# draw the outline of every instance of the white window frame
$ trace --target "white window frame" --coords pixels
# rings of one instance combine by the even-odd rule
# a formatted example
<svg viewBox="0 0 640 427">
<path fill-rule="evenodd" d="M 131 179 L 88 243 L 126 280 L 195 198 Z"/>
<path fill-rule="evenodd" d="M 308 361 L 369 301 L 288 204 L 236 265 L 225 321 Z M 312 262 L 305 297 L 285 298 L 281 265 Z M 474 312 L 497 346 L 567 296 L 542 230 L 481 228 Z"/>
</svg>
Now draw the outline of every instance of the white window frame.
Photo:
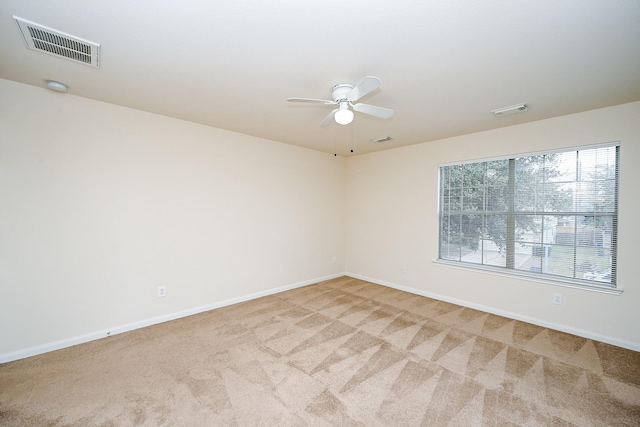
<svg viewBox="0 0 640 427">
<path fill-rule="evenodd" d="M 534 152 L 523 153 L 491 158 L 477 159 L 439 164 L 438 171 L 438 200 L 437 204 L 438 220 L 438 229 L 437 256 L 436 263 L 448 267 L 468 269 L 510 277 L 516 277 L 527 280 L 584 289 L 613 294 L 619 294 L 623 291 L 617 279 L 617 246 L 619 206 L 620 158 L 620 141 L 605 143 Z M 443 239 L 441 235 L 442 231 L 443 212 L 441 204 L 443 187 L 442 182 L 442 171 L 444 167 L 472 164 L 479 164 L 494 161 L 516 159 L 535 156 L 565 153 L 607 147 L 616 147 L 615 196 L 614 229 L 612 255 L 612 279 L 610 284 L 590 280 L 560 276 L 538 272 L 533 273 L 509 267 L 496 266 L 443 258 L 441 252 Z M 546 212 L 544 214 L 551 215 L 555 212 Z M 512 210 L 509 215 L 515 215 Z"/>
</svg>

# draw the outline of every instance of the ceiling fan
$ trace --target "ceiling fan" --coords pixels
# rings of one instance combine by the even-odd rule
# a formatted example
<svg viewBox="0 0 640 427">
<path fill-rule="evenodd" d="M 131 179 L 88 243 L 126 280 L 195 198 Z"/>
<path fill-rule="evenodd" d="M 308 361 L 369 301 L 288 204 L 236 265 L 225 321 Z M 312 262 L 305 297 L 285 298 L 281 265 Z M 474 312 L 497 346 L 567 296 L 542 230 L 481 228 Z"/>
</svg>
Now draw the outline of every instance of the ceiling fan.
<svg viewBox="0 0 640 427">
<path fill-rule="evenodd" d="M 329 126 L 333 120 L 342 125 L 346 125 L 352 122 L 354 115 L 354 111 L 359 112 L 381 118 L 389 118 L 393 116 L 394 111 L 391 109 L 360 103 L 354 105 L 354 102 L 368 94 L 377 88 L 381 85 L 381 81 L 378 77 L 370 76 L 366 76 L 355 86 L 343 83 L 335 85 L 332 89 L 332 100 L 327 100 L 304 98 L 286 98 L 290 102 L 296 102 L 319 103 L 327 105 L 337 105 L 338 107 L 329 113 L 319 126 L 324 127 Z M 350 106 L 353 110 L 351 112 Z"/>
</svg>

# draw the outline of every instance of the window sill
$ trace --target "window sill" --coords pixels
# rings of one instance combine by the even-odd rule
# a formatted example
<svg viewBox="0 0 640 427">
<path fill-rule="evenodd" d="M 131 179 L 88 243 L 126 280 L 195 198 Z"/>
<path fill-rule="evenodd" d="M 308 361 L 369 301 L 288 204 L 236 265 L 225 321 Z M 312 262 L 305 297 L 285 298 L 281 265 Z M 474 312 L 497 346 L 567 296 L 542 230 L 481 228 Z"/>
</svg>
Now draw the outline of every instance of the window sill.
<svg viewBox="0 0 640 427">
<path fill-rule="evenodd" d="M 500 268 L 494 268 L 486 266 L 476 266 L 472 264 L 467 264 L 459 262 L 437 259 L 432 261 L 436 265 L 444 267 L 477 272 L 529 281 L 551 285 L 560 286 L 613 295 L 620 295 L 624 290 L 618 287 L 614 288 L 608 286 L 592 285 L 584 284 L 583 282 L 573 281 L 569 279 L 565 280 L 559 278 L 541 277 L 539 275 L 523 272 L 510 270 L 506 271 Z"/>
</svg>

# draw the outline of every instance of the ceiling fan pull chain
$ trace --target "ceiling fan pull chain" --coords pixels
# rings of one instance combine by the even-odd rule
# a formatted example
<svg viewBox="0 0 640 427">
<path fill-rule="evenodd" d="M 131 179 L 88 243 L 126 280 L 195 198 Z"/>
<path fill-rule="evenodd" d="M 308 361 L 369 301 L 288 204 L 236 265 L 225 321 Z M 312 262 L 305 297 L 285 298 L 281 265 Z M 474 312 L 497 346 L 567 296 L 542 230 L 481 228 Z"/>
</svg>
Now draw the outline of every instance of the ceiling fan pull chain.
<svg viewBox="0 0 640 427">
<path fill-rule="evenodd" d="M 355 124 L 352 124 L 351 127 L 351 147 L 350 152 L 352 153 L 354 152 L 353 147 L 353 135 Z"/>
</svg>

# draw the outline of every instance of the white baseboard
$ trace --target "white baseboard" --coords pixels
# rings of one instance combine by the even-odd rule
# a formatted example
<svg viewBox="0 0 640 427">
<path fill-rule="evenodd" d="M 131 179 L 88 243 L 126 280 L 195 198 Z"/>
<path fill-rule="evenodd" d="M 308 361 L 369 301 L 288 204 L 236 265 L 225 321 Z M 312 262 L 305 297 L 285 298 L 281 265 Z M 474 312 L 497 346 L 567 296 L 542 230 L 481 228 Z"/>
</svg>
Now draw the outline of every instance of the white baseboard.
<svg viewBox="0 0 640 427">
<path fill-rule="evenodd" d="M 54 342 L 36 346 L 4 354 L 0 354 L 0 363 L 5 363 L 41 354 L 108 337 L 165 322 L 223 307 L 275 294 L 300 287 L 336 278 L 346 276 L 345 272 L 339 273 L 295 283 L 251 294 L 176 312 L 106 329 Z"/>
<path fill-rule="evenodd" d="M 640 344 L 637 343 L 595 333 L 588 331 L 546 321 L 546 320 L 531 317 L 512 312 L 441 295 L 373 278 L 347 272 L 346 275 L 350 277 L 411 293 L 438 300 L 458 305 L 516 320 L 518 320 L 555 330 L 590 339 L 635 351 L 640 351 Z"/>
</svg>

